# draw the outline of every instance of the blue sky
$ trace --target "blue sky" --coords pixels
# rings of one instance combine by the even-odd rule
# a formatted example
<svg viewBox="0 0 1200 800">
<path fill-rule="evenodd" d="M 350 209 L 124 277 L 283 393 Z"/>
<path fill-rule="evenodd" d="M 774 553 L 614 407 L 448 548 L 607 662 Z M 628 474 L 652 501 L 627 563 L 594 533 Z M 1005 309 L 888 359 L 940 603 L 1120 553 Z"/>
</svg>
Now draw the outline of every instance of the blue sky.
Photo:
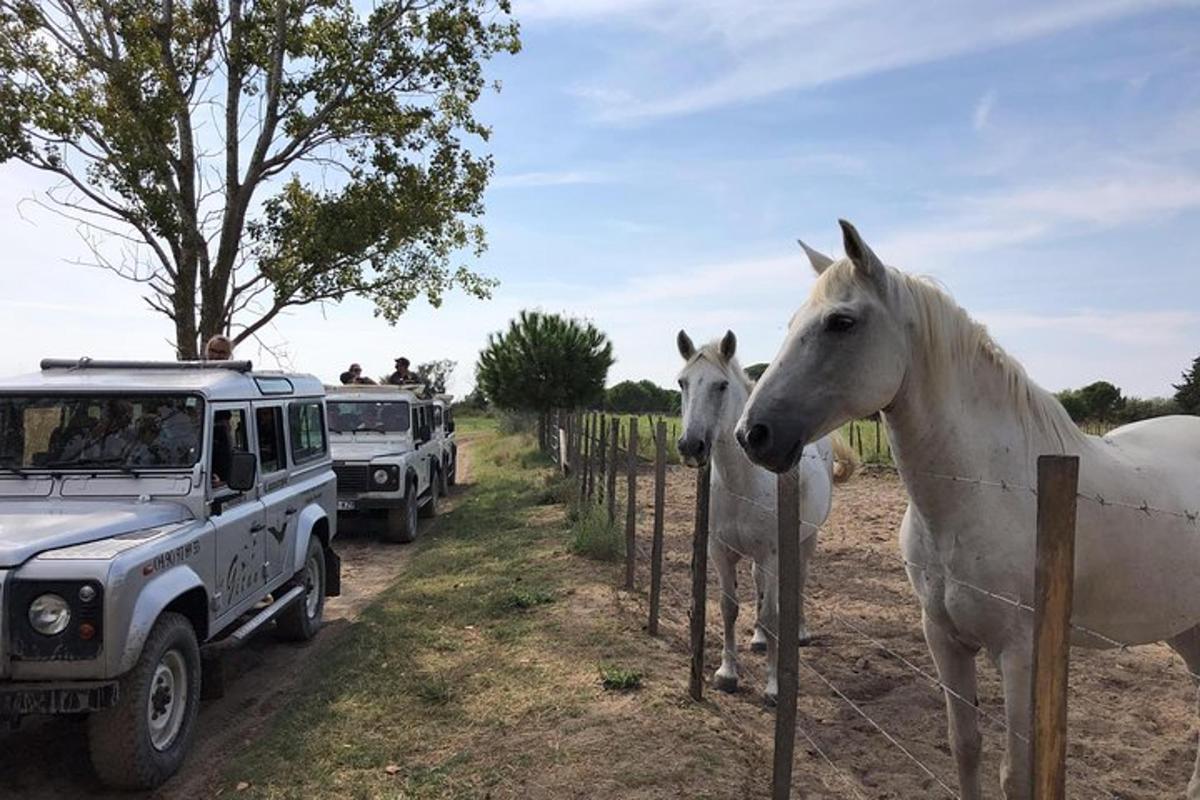
<svg viewBox="0 0 1200 800">
<path fill-rule="evenodd" d="M 763 2 L 632 0 L 514 0 L 525 50 L 491 65 L 504 90 L 481 101 L 480 115 L 492 125 L 497 174 L 487 200 L 490 250 L 476 266 L 502 283 L 489 303 L 454 296 L 438 311 L 420 301 L 395 329 L 375 319 L 364 302 L 300 311 L 279 322 L 267 337 L 284 348 L 289 365 L 331 378 L 352 359 L 383 373 L 394 354 L 459 360 L 457 390 L 469 389 L 477 350 L 521 308 L 535 307 L 589 317 L 613 337 L 618 360 L 610 380 L 647 377 L 669 386 L 679 363 L 672 340 L 681 326 L 701 340 L 735 329 L 745 363 L 770 359 L 782 338 L 785 323 L 812 283 L 795 238 L 837 254 L 837 217 L 850 218 L 888 264 L 936 276 L 1049 389 L 1106 378 L 1137 395 L 1164 394 L 1200 350 L 1200 7 L 1194 2 Z M 44 212 L 16 203 L 41 186 L 38 177 L 11 165 L 0 169 L 0 225 L 12 232 L 0 300 L 0 332 L 26 344 L 0 353 L 0 373 L 28 370 L 43 355 L 168 355 L 166 323 L 142 310 L 134 288 L 102 273 L 64 263 L 87 252 L 70 228 Z"/>
</svg>

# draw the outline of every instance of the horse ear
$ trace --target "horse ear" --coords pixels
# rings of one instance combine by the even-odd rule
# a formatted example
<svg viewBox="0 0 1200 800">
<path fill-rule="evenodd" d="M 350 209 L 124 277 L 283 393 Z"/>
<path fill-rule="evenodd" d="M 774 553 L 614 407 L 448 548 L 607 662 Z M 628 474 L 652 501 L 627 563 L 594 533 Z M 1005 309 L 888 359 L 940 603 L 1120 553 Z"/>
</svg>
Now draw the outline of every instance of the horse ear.
<svg viewBox="0 0 1200 800">
<path fill-rule="evenodd" d="M 736 335 L 730 330 L 727 331 L 720 343 L 720 353 L 723 359 L 728 362 L 733 358 L 736 352 L 737 342 Z"/>
<path fill-rule="evenodd" d="M 684 360 L 689 360 L 695 353 L 695 348 L 692 341 L 685 331 L 681 329 L 677 335 L 677 346 L 680 354 Z"/>
<path fill-rule="evenodd" d="M 833 259 L 808 246 L 803 240 L 797 240 L 809 259 L 814 271 L 819 275 L 823 273 L 833 263 Z"/>
<path fill-rule="evenodd" d="M 843 219 L 838 221 L 843 231 L 844 247 L 847 256 L 862 274 L 874 280 L 879 281 L 884 277 L 885 271 L 883 263 L 867 245 L 853 225 L 849 222 Z"/>
</svg>

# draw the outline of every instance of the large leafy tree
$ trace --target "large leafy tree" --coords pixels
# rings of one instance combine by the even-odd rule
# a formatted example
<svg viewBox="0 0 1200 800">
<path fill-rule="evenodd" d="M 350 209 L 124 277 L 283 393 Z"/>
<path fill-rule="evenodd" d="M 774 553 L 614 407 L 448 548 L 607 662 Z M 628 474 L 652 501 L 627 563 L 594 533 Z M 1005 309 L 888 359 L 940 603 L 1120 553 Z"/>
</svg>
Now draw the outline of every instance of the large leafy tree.
<svg viewBox="0 0 1200 800">
<path fill-rule="evenodd" d="M 19 160 L 62 181 L 43 200 L 86 225 L 95 263 L 141 284 L 150 307 L 172 320 L 179 357 L 195 358 L 199 342 L 220 331 L 245 341 L 287 308 L 357 295 L 372 299 L 379 315 L 393 322 L 422 293 L 435 303 L 455 284 L 484 297 L 492 283 L 453 261 L 457 253 L 483 250 L 484 234 L 477 221 L 492 163 L 468 147 L 487 138 L 488 129 L 474 117 L 473 106 L 487 84 L 482 65 L 496 53 L 520 47 L 507 0 L 377 0 L 361 13 L 353 0 L 0 0 L 0 162 Z"/>
<path fill-rule="evenodd" d="M 680 395 L 679 391 L 662 388 L 648 379 L 639 381 L 625 381 L 618 383 L 607 390 L 605 404 L 608 410 L 624 413 L 644 413 L 649 412 L 678 413 L 680 406 Z"/>
<path fill-rule="evenodd" d="M 1200 415 L 1200 355 L 1193 362 L 1191 368 L 1182 374 L 1182 383 L 1173 386 L 1176 390 L 1175 399 L 1179 409 L 1182 413 Z"/>
<path fill-rule="evenodd" d="M 591 323 L 535 311 L 522 311 L 505 332 L 490 335 L 476 367 L 477 385 L 491 404 L 504 409 L 545 412 L 557 409 L 572 409 L 602 401 L 608 369 L 614 361 L 612 347 L 606 336 Z"/>
<path fill-rule="evenodd" d="M 426 385 L 431 393 L 438 394 L 445 393 L 448 382 L 456 367 L 456 361 L 443 359 L 423 363 L 417 366 L 416 373 L 420 381 Z"/>
</svg>

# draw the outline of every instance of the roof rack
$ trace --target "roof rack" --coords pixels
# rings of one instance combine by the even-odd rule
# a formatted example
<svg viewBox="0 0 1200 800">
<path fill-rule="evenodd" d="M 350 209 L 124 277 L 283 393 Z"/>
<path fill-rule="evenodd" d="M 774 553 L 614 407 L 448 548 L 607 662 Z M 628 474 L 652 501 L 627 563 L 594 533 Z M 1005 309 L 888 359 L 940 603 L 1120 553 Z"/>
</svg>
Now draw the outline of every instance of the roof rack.
<svg viewBox="0 0 1200 800">
<path fill-rule="evenodd" d="M 44 359 L 39 363 L 42 371 L 55 370 L 116 369 L 139 370 L 224 370 L 242 373 L 252 372 L 252 362 L 247 360 L 203 361 L 149 361 L 127 360 L 101 360 L 85 357 L 77 359 Z"/>
</svg>

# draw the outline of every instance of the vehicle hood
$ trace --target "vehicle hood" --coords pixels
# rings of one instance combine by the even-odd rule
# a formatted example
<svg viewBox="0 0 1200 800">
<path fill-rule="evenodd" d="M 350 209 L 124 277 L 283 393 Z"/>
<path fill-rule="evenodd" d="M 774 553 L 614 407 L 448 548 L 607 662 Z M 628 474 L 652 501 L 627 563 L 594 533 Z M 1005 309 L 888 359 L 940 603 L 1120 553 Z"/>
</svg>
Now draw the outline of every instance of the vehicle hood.
<svg viewBox="0 0 1200 800">
<path fill-rule="evenodd" d="M 51 550 L 91 542 L 189 520 L 193 517 L 187 506 L 172 502 L 67 502 L 49 503 L 43 502 L 17 502 L 0 504 L 0 568 L 16 567 L 38 554 Z"/>
<path fill-rule="evenodd" d="M 387 456 L 398 456 L 412 452 L 411 446 L 404 442 L 368 441 L 359 440 L 350 442 L 331 442 L 331 453 L 335 462 L 363 462 Z"/>
</svg>

